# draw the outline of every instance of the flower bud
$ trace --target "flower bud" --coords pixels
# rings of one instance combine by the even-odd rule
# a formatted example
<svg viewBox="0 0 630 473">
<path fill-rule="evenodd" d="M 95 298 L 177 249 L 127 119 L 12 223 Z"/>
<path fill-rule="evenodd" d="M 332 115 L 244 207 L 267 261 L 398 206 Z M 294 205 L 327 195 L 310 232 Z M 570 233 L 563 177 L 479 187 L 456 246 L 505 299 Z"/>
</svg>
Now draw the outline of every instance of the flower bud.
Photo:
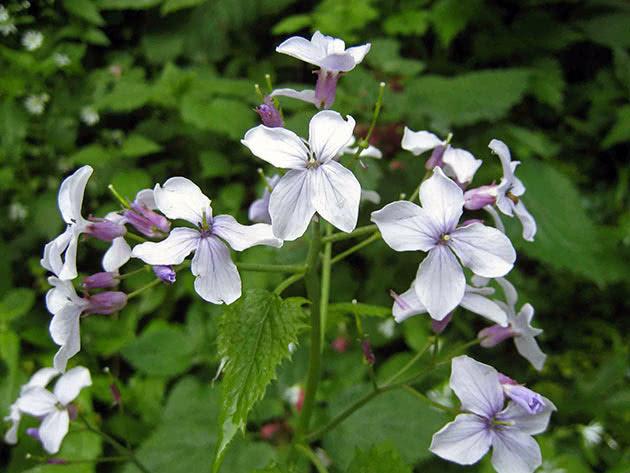
<svg viewBox="0 0 630 473">
<path fill-rule="evenodd" d="M 121 404 L 122 397 L 120 391 L 115 383 L 111 382 L 109 386 L 110 392 L 112 396 L 113 400 L 113 405 L 116 406 Z"/>
<path fill-rule="evenodd" d="M 156 265 L 151 267 L 155 275 L 164 282 L 168 284 L 173 284 L 176 280 L 176 273 L 172 266 L 164 265 Z"/>
<path fill-rule="evenodd" d="M 148 209 L 145 205 L 137 202 L 131 203 L 131 208 L 125 211 L 124 214 L 126 221 L 142 234 L 151 238 L 159 236 L 170 231 L 170 223 L 168 219 L 152 210 Z"/>
<path fill-rule="evenodd" d="M 258 106 L 255 110 L 261 118 L 262 124 L 268 127 L 274 128 L 275 127 L 283 127 L 284 123 L 281 114 L 275 106 L 273 99 L 267 96 L 262 104 Z"/>
<path fill-rule="evenodd" d="M 338 337 L 334 339 L 331 343 L 331 348 L 338 353 L 343 353 L 347 351 L 349 345 L 349 341 L 347 337 L 343 336 L 338 336 Z"/>
<path fill-rule="evenodd" d="M 483 329 L 478 333 L 478 337 L 480 341 L 480 345 L 485 348 L 489 348 L 495 346 L 505 340 L 515 335 L 510 327 L 505 327 L 498 325 L 494 325 Z"/>
<path fill-rule="evenodd" d="M 376 359 L 374 354 L 371 348 L 371 345 L 368 339 L 364 339 L 361 344 L 361 346 L 364 358 L 367 364 L 372 365 L 374 364 Z"/>
<path fill-rule="evenodd" d="M 82 287 L 86 289 L 111 288 L 118 285 L 119 281 L 115 273 L 111 272 L 98 272 L 87 277 L 83 279 Z"/>
<path fill-rule="evenodd" d="M 125 293 L 118 291 L 108 291 L 97 294 L 91 296 L 87 299 L 89 303 L 88 307 L 85 309 L 85 313 L 90 314 L 95 314 L 108 315 L 121 310 L 127 303 L 127 296 Z"/>
<path fill-rule="evenodd" d="M 56 465 L 63 465 L 68 464 L 68 461 L 60 458 L 48 458 L 46 461 L 47 464 Z"/>
<path fill-rule="evenodd" d="M 544 399 L 537 393 L 519 384 L 506 383 L 502 385 L 505 395 L 532 415 L 537 414 L 543 411 L 545 407 Z"/>
<path fill-rule="evenodd" d="M 85 233 L 95 238 L 103 241 L 110 242 L 119 237 L 125 235 L 126 231 L 124 225 L 100 218 L 90 218 L 90 223 L 87 227 Z"/>
<path fill-rule="evenodd" d="M 465 191 L 464 196 L 464 207 L 469 210 L 477 210 L 481 209 L 487 205 L 494 205 L 496 201 L 496 185 L 487 185 Z"/>
<path fill-rule="evenodd" d="M 260 437 L 264 440 L 272 440 L 279 432 L 283 430 L 283 425 L 279 422 L 271 422 L 265 424 L 261 426 L 260 431 Z"/>
<path fill-rule="evenodd" d="M 442 168 L 444 164 L 443 161 L 443 157 L 444 153 L 448 146 L 449 145 L 437 145 L 433 150 L 431 155 L 424 165 L 427 170 L 432 170 L 433 168 L 438 167 Z"/>
<path fill-rule="evenodd" d="M 26 434 L 38 441 L 40 441 L 39 429 L 37 428 L 27 428 L 26 430 Z"/>
<path fill-rule="evenodd" d="M 318 76 L 315 89 L 315 98 L 320 105 L 319 108 L 329 109 L 334 102 L 336 94 L 336 89 L 339 76 L 339 73 L 324 70 L 320 70 L 315 72 Z"/>
<path fill-rule="evenodd" d="M 452 318 L 453 312 L 450 312 L 448 315 L 441 320 L 437 320 L 431 319 L 431 326 L 434 333 L 439 334 L 443 332 L 450 322 Z"/>
</svg>

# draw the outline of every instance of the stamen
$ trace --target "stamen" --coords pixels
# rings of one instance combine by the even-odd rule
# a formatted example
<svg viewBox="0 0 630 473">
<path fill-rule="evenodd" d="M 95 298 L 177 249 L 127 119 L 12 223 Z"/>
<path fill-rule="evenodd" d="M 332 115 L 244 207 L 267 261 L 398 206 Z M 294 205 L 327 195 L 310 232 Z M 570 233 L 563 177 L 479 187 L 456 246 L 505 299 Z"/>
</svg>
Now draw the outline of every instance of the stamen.
<svg viewBox="0 0 630 473">
<path fill-rule="evenodd" d="M 514 204 L 518 204 L 519 202 L 519 198 L 510 192 L 508 191 L 506 194 L 506 195 Z"/>
</svg>

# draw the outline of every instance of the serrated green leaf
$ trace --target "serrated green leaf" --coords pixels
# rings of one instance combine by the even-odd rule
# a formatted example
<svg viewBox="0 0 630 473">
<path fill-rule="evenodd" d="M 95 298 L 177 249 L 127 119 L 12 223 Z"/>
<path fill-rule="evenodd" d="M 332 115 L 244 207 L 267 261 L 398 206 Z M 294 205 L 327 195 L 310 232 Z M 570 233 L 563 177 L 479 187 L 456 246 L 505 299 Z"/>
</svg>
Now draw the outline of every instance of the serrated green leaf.
<svg viewBox="0 0 630 473">
<path fill-rule="evenodd" d="M 33 290 L 25 288 L 17 288 L 11 290 L 0 299 L 0 322 L 8 322 L 23 315 L 33 307 L 35 300 L 35 295 Z"/>
<path fill-rule="evenodd" d="M 400 46 L 399 42 L 393 39 L 387 38 L 377 38 L 372 41 L 372 46 L 370 50 L 370 54 L 366 57 L 366 61 L 373 67 L 389 74 L 401 74 L 407 76 L 412 76 L 417 74 L 424 69 L 424 65 L 421 61 L 409 59 L 401 57 L 399 52 Z"/>
<path fill-rule="evenodd" d="M 155 153 L 161 150 L 162 148 L 159 144 L 139 134 L 133 133 L 124 140 L 120 151 L 123 156 L 131 158 L 139 157 Z"/>
<path fill-rule="evenodd" d="M 312 20 L 311 16 L 306 14 L 299 14 L 297 15 L 293 15 L 285 18 L 276 24 L 272 29 L 272 34 L 276 35 L 283 34 L 287 34 L 294 33 L 305 28 L 311 24 Z"/>
<path fill-rule="evenodd" d="M 238 430 L 244 428 L 248 414 L 256 402 L 263 398 L 268 384 L 276 377 L 276 369 L 282 360 L 289 357 L 289 344 L 297 342 L 297 337 L 303 315 L 300 302 L 289 299 L 283 301 L 278 295 L 264 290 L 255 289 L 248 291 L 236 302 L 226 307 L 219 324 L 218 345 L 219 355 L 228 359 L 222 384 L 222 393 L 219 441 L 213 471 L 217 472 L 221 464 L 226 448 Z"/>
<path fill-rule="evenodd" d="M 226 135 L 236 140 L 240 139 L 244 135 L 245 131 L 254 125 L 255 119 L 255 114 L 252 109 L 242 102 L 230 99 L 222 98 L 203 99 L 198 93 L 191 93 L 184 96 L 182 100 L 181 111 L 183 120 L 204 130 L 208 130 Z"/>
<path fill-rule="evenodd" d="M 386 444 L 377 445 L 368 450 L 358 450 L 355 455 L 346 473 L 412 473 L 412 469 L 402 460 L 399 453 L 396 448 L 392 445 L 385 443 Z"/>
<path fill-rule="evenodd" d="M 464 2 L 457 0 L 441 0 L 435 3 L 431 11 L 431 19 L 435 30 L 439 39 L 443 46 L 448 47 L 454 38 L 465 29 L 468 24 L 482 9 L 479 0 L 469 0 Z"/>
<path fill-rule="evenodd" d="M 101 26 L 105 23 L 96 4 L 91 0 L 63 0 L 63 6 L 69 13 L 97 26 Z"/>
</svg>

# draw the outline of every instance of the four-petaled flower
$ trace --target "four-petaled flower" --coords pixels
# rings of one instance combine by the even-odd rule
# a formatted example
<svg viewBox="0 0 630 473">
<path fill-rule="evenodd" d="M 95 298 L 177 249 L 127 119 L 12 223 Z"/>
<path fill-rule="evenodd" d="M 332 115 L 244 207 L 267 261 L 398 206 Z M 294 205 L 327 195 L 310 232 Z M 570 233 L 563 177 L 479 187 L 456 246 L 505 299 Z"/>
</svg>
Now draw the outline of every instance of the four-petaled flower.
<svg viewBox="0 0 630 473">
<path fill-rule="evenodd" d="M 434 435 L 429 449 L 440 457 L 462 465 L 469 465 L 478 462 L 492 446 L 492 464 L 497 473 L 533 473 L 542 462 L 540 448 L 532 436 L 540 433 L 546 430 L 551 413 L 557 409 L 550 400 L 540 396 L 544 405 L 534 413 L 515 402 L 510 402 L 504 407 L 506 396 L 497 371 L 490 366 L 478 362 L 467 356 L 460 356 L 453 359 L 450 386 L 460 400 L 463 413 L 458 416 Z"/>
<path fill-rule="evenodd" d="M 135 246 L 131 255 L 151 265 L 180 265 L 191 252 L 195 253 L 192 260 L 191 269 L 195 279 L 194 286 L 197 293 L 206 301 L 217 304 L 225 303 L 230 304 L 241 296 L 241 280 L 236 266 L 231 259 L 229 250 L 224 241 L 237 251 L 241 251 L 256 245 L 282 246 L 282 241 L 273 236 L 270 225 L 258 224 L 247 226 L 239 224 L 232 216 L 226 215 L 213 216 L 210 201 L 194 183 L 183 177 L 174 177 L 167 180 L 162 187 L 158 183 L 154 190 L 154 197 L 158 209 L 169 219 L 181 219 L 191 223 L 195 228 L 179 227 L 172 230 L 165 240 L 158 242 L 148 242 Z"/>
<path fill-rule="evenodd" d="M 276 184 L 270 196 L 269 209 L 274 235 L 284 240 L 295 240 L 304 234 L 315 212 L 339 229 L 345 232 L 351 232 L 356 226 L 361 195 L 361 186 L 353 173 L 334 159 L 350 140 L 355 124 L 354 118 L 348 116 L 345 121 L 339 113 L 332 111 L 323 111 L 316 114 L 310 121 L 308 143 L 291 131 L 281 128 L 271 128 L 261 125 L 249 130 L 242 141 L 253 154 L 277 167 L 290 169 Z"/>
<path fill-rule="evenodd" d="M 476 222 L 461 226 L 457 226 L 463 211 L 464 198 L 461 188 L 444 174 L 440 168 L 435 167 L 432 176 L 421 184 L 419 193 L 422 207 L 408 201 L 399 201 L 388 204 L 382 209 L 372 213 L 372 220 L 378 227 L 386 243 L 396 251 L 424 251 L 429 253 L 420 265 L 414 285 L 417 296 L 433 319 L 442 320 L 463 300 L 466 283 L 461 263 L 478 275 L 486 277 L 501 277 L 512 269 L 516 254 L 509 239 L 500 231 Z"/>
</svg>

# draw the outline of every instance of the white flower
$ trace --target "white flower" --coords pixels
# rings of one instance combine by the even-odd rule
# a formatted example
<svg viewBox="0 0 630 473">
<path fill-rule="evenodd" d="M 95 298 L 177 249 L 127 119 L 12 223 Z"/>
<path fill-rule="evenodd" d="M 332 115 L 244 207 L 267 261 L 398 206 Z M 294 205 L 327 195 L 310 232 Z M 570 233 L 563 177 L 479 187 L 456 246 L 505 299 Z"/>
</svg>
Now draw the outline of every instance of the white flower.
<svg viewBox="0 0 630 473">
<path fill-rule="evenodd" d="M 382 153 L 379 149 L 372 145 L 368 145 L 367 148 L 361 150 L 359 157 L 369 157 L 377 159 L 382 159 Z M 346 154 L 354 155 L 358 151 L 358 147 L 356 144 L 356 139 L 353 135 L 343 148 L 341 150 L 339 154 L 341 155 Z"/>
<path fill-rule="evenodd" d="M 99 122 L 100 118 L 98 113 L 93 107 L 87 106 L 81 109 L 80 116 L 81 120 L 88 126 L 92 126 Z"/>
<path fill-rule="evenodd" d="M 421 131 L 415 132 L 405 127 L 401 145 L 403 149 L 410 151 L 415 155 L 419 155 L 429 150 L 433 150 L 432 156 L 427 162 L 427 168 L 431 169 L 436 166 L 443 167 L 446 175 L 453 178 L 459 183 L 463 185 L 469 184 L 473 179 L 476 172 L 483 162 L 476 158 L 469 152 L 463 149 L 451 147 L 447 140 L 441 140 L 434 134 L 427 131 Z"/>
<path fill-rule="evenodd" d="M 601 443 L 604 433 L 604 429 L 601 423 L 594 421 L 584 426 L 580 426 L 579 430 L 582 435 L 585 444 L 589 447 L 597 446 Z"/>
<path fill-rule="evenodd" d="M 13 221 L 21 221 L 25 220 L 28 215 L 28 209 L 22 204 L 18 202 L 13 202 L 9 207 L 9 219 Z"/>
<path fill-rule="evenodd" d="M 24 101 L 24 105 L 26 109 L 30 114 L 35 115 L 40 115 L 44 112 L 46 104 L 50 98 L 48 94 L 44 93 L 43 94 L 33 95 L 29 95 Z"/>
<path fill-rule="evenodd" d="M 67 407 L 79 394 L 82 389 L 92 384 L 90 373 L 85 367 L 75 367 L 64 374 L 58 379 L 52 393 L 43 387 L 34 387 L 29 389 L 18 398 L 17 405 L 21 412 L 43 419 L 38 431 L 38 435 L 44 448 L 48 453 L 53 454 L 58 452 L 62 442 L 69 429 L 70 415 Z"/>
<path fill-rule="evenodd" d="M 528 241 L 533 241 L 537 230 L 536 222 L 523 203 L 521 199 L 526 190 L 524 185 L 514 174 L 516 167 L 521 163 L 518 161 L 511 161 L 511 156 L 508 147 L 501 141 L 494 139 L 489 144 L 490 149 L 497 154 L 501 161 L 503 172 L 503 177 L 496 189 L 496 205 L 502 213 L 511 217 L 515 215 L 520 221 L 523 227 L 523 238 Z"/>
<path fill-rule="evenodd" d="M 396 251 L 424 251 L 429 253 L 420 265 L 414 285 L 417 297 L 433 319 L 442 321 L 461 301 L 464 296 L 466 283 L 462 265 L 469 268 L 476 274 L 486 277 L 501 277 L 512 269 L 516 254 L 509 239 L 500 231 L 477 222 L 457 227 L 463 211 L 464 198 L 461 188 L 444 174 L 440 168 L 435 167 L 432 176 L 421 184 L 419 193 L 422 207 L 408 201 L 397 201 L 372 214 L 372 220 L 378 227 L 386 243 Z"/>
<path fill-rule="evenodd" d="M 392 338 L 395 332 L 395 324 L 393 320 L 389 319 L 380 323 L 379 323 L 377 327 L 379 332 L 380 333 L 386 338 Z"/>
<path fill-rule="evenodd" d="M 345 121 L 338 112 L 330 111 L 323 111 L 316 114 L 310 121 L 308 142 L 304 141 L 294 133 L 283 128 L 269 128 L 262 125 L 249 130 L 242 141 L 255 155 L 277 167 L 289 169 L 276 185 L 270 197 L 269 209 L 274 235 L 284 240 L 295 240 L 304 234 L 315 212 L 345 233 L 352 231 L 356 226 L 361 195 L 361 187 L 354 174 L 334 159 L 351 138 L 356 121 L 349 115 Z"/>
<path fill-rule="evenodd" d="M 71 63 L 70 59 L 67 54 L 57 52 L 53 54 L 53 60 L 57 66 L 61 68 L 65 67 Z"/>
<path fill-rule="evenodd" d="M 7 22 L 10 18 L 10 16 L 8 10 L 4 7 L 5 6 L 0 4 L 0 22 Z"/>
<path fill-rule="evenodd" d="M 42 45 L 44 38 L 43 33 L 36 31 L 30 30 L 26 32 L 22 37 L 21 42 L 24 48 L 29 51 L 33 51 L 37 49 Z"/>
<path fill-rule="evenodd" d="M 241 280 L 237 269 L 231 258 L 226 242 L 236 251 L 241 251 L 256 245 L 282 246 L 282 241 L 273 236 L 270 225 L 258 224 L 247 226 L 239 224 L 232 216 L 224 215 L 213 217 L 210 201 L 194 183 L 183 177 L 174 177 L 167 180 L 163 186 L 156 185 L 154 191 L 155 202 L 159 210 L 169 219 L 184 219 L 196 228 L 181 227 L 173 229 L 165 240 L 157 243 L 147 242 L 134 247 L 132 256 L 138 258 L 151 265 L 179 265 L 191 252 L 195 253 L 192 260 L 191 271 L 196 278 L 194 285 L 196 292 L 206 301 L 217 304 L 225 303 L 230 304 L 241 296 Z"/>
</svg>

